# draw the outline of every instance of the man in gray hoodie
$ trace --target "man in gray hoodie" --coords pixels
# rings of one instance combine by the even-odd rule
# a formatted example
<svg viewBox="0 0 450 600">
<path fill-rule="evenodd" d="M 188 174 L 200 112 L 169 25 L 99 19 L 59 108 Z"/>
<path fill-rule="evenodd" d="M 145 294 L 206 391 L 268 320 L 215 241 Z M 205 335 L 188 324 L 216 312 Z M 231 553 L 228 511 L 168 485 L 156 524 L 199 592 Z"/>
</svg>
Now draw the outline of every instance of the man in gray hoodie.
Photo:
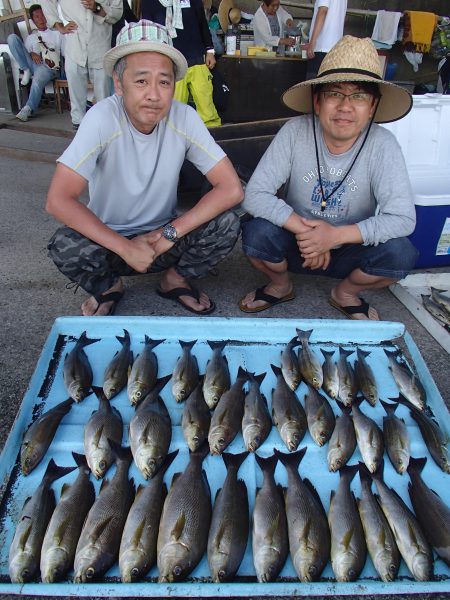
<svg viewBox="0 0 450 600">
<path fill-rule="evenodd" d="M 268 284 L 247 294 L 240 302 L 240 309 L 249 314 L 295 298 L 290 272 L 305 274 L 321 272 L 325 275 L 342 280 L 331 290 L 330 303 L 349 318 L 379 320 L 378 312 L 360 296 L 366 290 L 383 288 L 404 277 L 414 266 L 418 253 L 407 237 L 415 228 L 415 209 L 413 195 L 401 149 L 391 132 L 375 124 L 397 120 L 406 115 L 412 107 L 412 96 L 404 89 L 382 80 L 377 52 L 371 40 L 344 36 L 325 57 L 317 78 L 295 85 L 284 93 L 283 100 L 286 105 L 304 114 L 287 122 L 275 137 L 248 183 L 243 206 L 254 218 L 243 224 L 243 250 L 253 266 L 269 278 Z"/>
</svg>

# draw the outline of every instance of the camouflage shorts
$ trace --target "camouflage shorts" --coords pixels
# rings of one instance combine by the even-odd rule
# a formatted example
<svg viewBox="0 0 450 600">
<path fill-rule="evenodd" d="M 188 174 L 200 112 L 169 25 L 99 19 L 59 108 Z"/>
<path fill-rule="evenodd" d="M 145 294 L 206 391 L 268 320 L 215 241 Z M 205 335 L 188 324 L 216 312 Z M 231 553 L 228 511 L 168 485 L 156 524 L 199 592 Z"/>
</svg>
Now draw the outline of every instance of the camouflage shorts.
<svg viewBox="0 0 450 600">
<path fill-rule="evenodd" d="M 57 267 L 65 276 L 91 294 L 99 294 L 109 289 L 120 277 L 139 274 L 117 255 L 92 241 L 70 228 L 62 227 L 55 232 L 48 244 L 49 255 Z M 182 277 L 195 279 L 206 276 L 217 264 L 231 252 L 237 240 L 240 230 L 239 217 L 232 211 L 227 211 L 183 237 L 168 251 L 157 258 L 148 271 L 150 273 L 161 272 L 173 266 Z"/>
</svg>

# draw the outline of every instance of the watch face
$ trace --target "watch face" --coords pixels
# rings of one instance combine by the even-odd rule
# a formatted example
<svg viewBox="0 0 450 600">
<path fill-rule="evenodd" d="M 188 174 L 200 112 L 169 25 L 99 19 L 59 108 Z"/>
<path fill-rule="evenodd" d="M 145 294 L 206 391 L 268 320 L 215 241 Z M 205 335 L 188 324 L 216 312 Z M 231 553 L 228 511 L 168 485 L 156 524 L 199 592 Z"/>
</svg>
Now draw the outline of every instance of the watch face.
<svg viewBox="0 0 450 600">
<path fill-rule="evenodd" d="M 163 236 L 168 240 L 174 243 L 177 239 L 177 232 L 174 226 L 170 224 L 166 224 L 168 225 L 165 225 L 162 231 Z"/>
</svg>

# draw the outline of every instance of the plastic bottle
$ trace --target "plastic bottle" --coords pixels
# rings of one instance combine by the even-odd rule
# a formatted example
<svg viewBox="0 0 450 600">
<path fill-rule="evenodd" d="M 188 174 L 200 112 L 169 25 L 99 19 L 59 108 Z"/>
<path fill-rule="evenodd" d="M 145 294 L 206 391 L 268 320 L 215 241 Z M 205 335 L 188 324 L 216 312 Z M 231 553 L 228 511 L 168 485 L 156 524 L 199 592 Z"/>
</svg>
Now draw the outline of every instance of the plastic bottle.
<svg viewBox="0 0 450 600">
<path fill-rule="evenodd" d="M 232 56 L 234 56 L 236 53 L 237 38 L 236 34 L 233 29 L 232 25 L 229 25 L 228 30 L 226 34 L 225 44 L 226 46 L 226 54 Z"/>
</svg>

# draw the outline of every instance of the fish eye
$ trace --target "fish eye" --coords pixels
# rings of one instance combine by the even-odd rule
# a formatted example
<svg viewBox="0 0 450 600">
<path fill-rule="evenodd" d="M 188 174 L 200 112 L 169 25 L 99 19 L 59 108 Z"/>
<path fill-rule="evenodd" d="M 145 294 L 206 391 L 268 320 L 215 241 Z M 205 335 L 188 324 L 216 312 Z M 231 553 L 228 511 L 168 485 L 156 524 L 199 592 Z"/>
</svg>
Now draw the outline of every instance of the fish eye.
<svg viewBox="0 0 450 600">
<path fill-rule="evenodd" d="M 138 577 L 139 573 L 139 569 L 136 567 L 135 567 L 131 569 L 130 574 L 132 578 L 134 578 Z"/>
<path fill-rule="evenodd" d="M 218 571 L 218 576 L 220 580 L 221 578 L 221 581 L 224 577 L 225 579 L 226 573 L 223 569 L 222 569 Z"/>
<path fill-rule="evenodd" d="M 31 459 L 28 457 L 27 457 L 24 462 L 25 466 L 28 466 L 26 467 L 30 466 L 31 462 Z"/>
<path fill-rule="evenodd" d="M 107 465 L 106 466 L 106 462 L 105 460 L 101 460 L 99 463 L 99 467 L 102 471 L 105 470 Z"/>
<path fill-rule="evenodd" d="M 88 567 L 86 570 L 86 576 L 88 579 L 92 579 L 94 577 L 95 573 L 95 569 L 92 567 Z"/>
<path fill-rule="evenodd" d="M 225 443 L 225 439 L 224 438 L 220 438 L 218 441 L 219 444 L 222 445 Z"/>
<path fill-rule="evenodd" d="M 311 576 L 315 576 L 317 572 L 317 569 L 315 565 L 312 565 L 308 568 L 308 572 Z"/>
<path fill-rule="evenodd" d="M 141 395 L 141 391 L 137 391 L 135 394 L 135 397 L 139 399 L 140 398 L 142 394 Z"/>
<path fill-rule="evenodd" d="M 29 569 L 25 568 L 21 573 L 23 579 L 25 579 L 29 577 L 30 576 L 30 572 Z"/>
<path fill-rule="evenodd" d="M 173 569 L 173 574 L 176 576 L 180 576 L 182 573 L 182 569 L 180 565 L 176 565 Z"/>
</svg>

